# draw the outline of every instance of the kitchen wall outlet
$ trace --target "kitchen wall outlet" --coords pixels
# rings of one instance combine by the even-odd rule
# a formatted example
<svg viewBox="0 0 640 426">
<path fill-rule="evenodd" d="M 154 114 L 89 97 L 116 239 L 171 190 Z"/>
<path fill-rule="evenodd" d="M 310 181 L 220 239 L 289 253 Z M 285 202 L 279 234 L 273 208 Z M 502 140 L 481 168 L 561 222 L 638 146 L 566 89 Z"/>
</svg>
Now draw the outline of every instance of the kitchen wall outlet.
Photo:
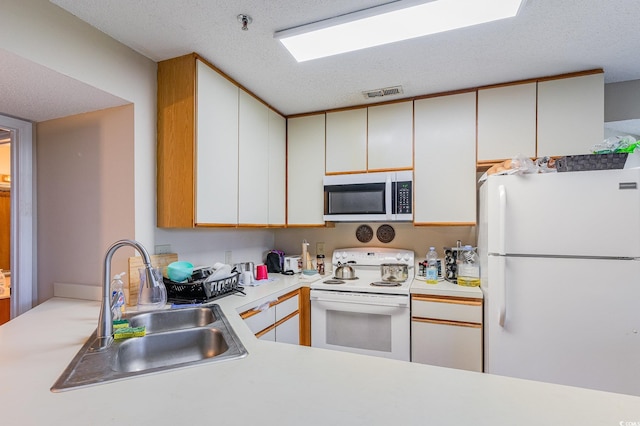
<svg viewBox="0 0 640 426">
<path fill-rule="evenodd" d="M 167 245 L 156 245 L 155 248 L 155 254 L 159 255 L 163 254 L 167 254 L 171 253 L 171 245 L 169 244 L 165 244 Z"/>
<path fill-rule="evenodd" d="M 317 242 L 316 245 L 316 255 L 324 255 L 325 253 L 325 243 L 323 242 Z"/>
<path fill-rule="evenodd" d="M 227 264 L 231 265 L 232 263 L 232 251 L 225 251 L 225 264 Z"/>
</svg>

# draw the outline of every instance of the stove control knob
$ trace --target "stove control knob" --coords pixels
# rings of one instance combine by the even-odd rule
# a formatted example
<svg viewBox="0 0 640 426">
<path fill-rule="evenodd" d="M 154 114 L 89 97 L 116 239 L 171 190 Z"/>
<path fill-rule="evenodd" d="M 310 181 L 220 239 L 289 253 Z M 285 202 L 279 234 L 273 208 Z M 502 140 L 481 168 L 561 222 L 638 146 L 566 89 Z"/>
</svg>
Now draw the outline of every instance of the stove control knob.
<svg viewBox="0 0 640 426">
<path fill-rule="evenodd" d="M 401 261 L 402 255 L 401 253 L 397 253 L 396 255 L 396 259 L 399 261 L 400 259 Z"/>
<path fill-rule="evenodd" d="M 342 258 L 345 259 L 347 258 L 347 254 L 346 252 L 342 252 L 341 255 Z"/>
<path fill-rule="evenodd" d="M 405 254 L 403 257 L 403 258 L 407 263 L 410 259 L 410 255 L 409 254 Z"/>
</svg>

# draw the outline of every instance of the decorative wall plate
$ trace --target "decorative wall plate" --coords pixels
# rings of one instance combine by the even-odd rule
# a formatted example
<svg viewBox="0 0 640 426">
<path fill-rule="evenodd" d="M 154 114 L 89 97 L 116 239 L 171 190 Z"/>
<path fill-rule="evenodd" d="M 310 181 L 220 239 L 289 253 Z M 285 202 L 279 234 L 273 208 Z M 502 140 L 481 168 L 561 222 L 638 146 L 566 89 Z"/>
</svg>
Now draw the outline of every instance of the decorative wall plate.
<svg viewBox="0 0 640 426">
<path fill-rule="evenodd" d="M 357 228 L 356 232 L 356 236 L 359 242 L 366 243 L 372 240 L 373 236 L 373 230 L 370 226 L 365 224 L 366 225 L 361 225 Z"/>
<path fill-rule="evenodd" d="M 376 235 L 379 241 L 383 243 L 388 243 L 392 241 L 395 237 L 395 231 L 393 227 L 389 225 L 385 224 L 384 224 L 379 227 L 378 227 Z"/>
</svg>

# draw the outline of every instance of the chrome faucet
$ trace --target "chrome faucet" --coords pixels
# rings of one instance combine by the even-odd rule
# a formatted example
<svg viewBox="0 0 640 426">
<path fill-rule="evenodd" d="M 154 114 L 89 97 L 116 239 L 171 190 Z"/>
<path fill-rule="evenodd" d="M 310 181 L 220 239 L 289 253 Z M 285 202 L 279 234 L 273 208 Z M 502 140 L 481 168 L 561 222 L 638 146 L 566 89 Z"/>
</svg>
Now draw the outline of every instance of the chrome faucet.
<svg viewBox="0 0 640 426">
<path fill-rule="evenodd" d="M 96 340 L 92 346 L 92 350 L 101 350 L 109 347 L 113 340 L 113 319 L 111 305 L 112 298 L 110 292 L 111 260 L 114 253 L 120 248 L 126 246 L 130 246 L 136 249 L 142 255 L 146 277 L 146 282 L 151 283 L 154 279 L 150 257 L 146 249 L 139 243 L 133 240 L 124 239 L 116 242 L 107 250 L 104 261 L 103 274 L 103 289 L 102 302 L 97 332 L 97 336 Z"/>
</svg>

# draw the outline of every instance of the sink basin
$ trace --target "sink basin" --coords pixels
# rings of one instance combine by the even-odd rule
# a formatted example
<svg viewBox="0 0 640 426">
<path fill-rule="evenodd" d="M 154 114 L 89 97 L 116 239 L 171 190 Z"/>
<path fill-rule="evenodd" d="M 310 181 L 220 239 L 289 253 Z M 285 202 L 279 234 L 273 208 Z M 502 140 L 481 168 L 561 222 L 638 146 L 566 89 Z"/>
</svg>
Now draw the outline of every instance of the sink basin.
<svg viewBox="0 0 640 426">
<path fill-rule="evenodd" d="M 132 327 L 147 326 L 147 335 L 143 337 L 115 340 L 106 349 L 96 350 L 92 348 L 97 335 L 95 331 L 76 355 L 50 390 L 56 392 L 149 374 L 179 368 L 246 357 L 247 352 L 217 304 L 206 307 L 186 308 L 174 310 L 167 310 L 125 315 Z"/>
<path fill-rule="evenodd" d="M 143 371 L 156 368 L 188 363 L 214 357 L 226 352 L 229 348 L 221 331 L 214 328 L 194 328 L 190 329 L 151 335 L 136 339 L 130 339 L 120 344 L 113 360 L 112 367 L 114 371 L 129 372 Z"/>
<path fill-rule="evenodd" d="M 188 308 L 172 310 L 164 310 L 135 314 L 129 317 L 129 323 L 131 327 L 136 327 L 145 326 L 147 334 L 198 327 L 202 327 L 212 323 L 216 320 L 216 317 L 211 309 L 202 307 L 200 308 Z"/>
</svg>

